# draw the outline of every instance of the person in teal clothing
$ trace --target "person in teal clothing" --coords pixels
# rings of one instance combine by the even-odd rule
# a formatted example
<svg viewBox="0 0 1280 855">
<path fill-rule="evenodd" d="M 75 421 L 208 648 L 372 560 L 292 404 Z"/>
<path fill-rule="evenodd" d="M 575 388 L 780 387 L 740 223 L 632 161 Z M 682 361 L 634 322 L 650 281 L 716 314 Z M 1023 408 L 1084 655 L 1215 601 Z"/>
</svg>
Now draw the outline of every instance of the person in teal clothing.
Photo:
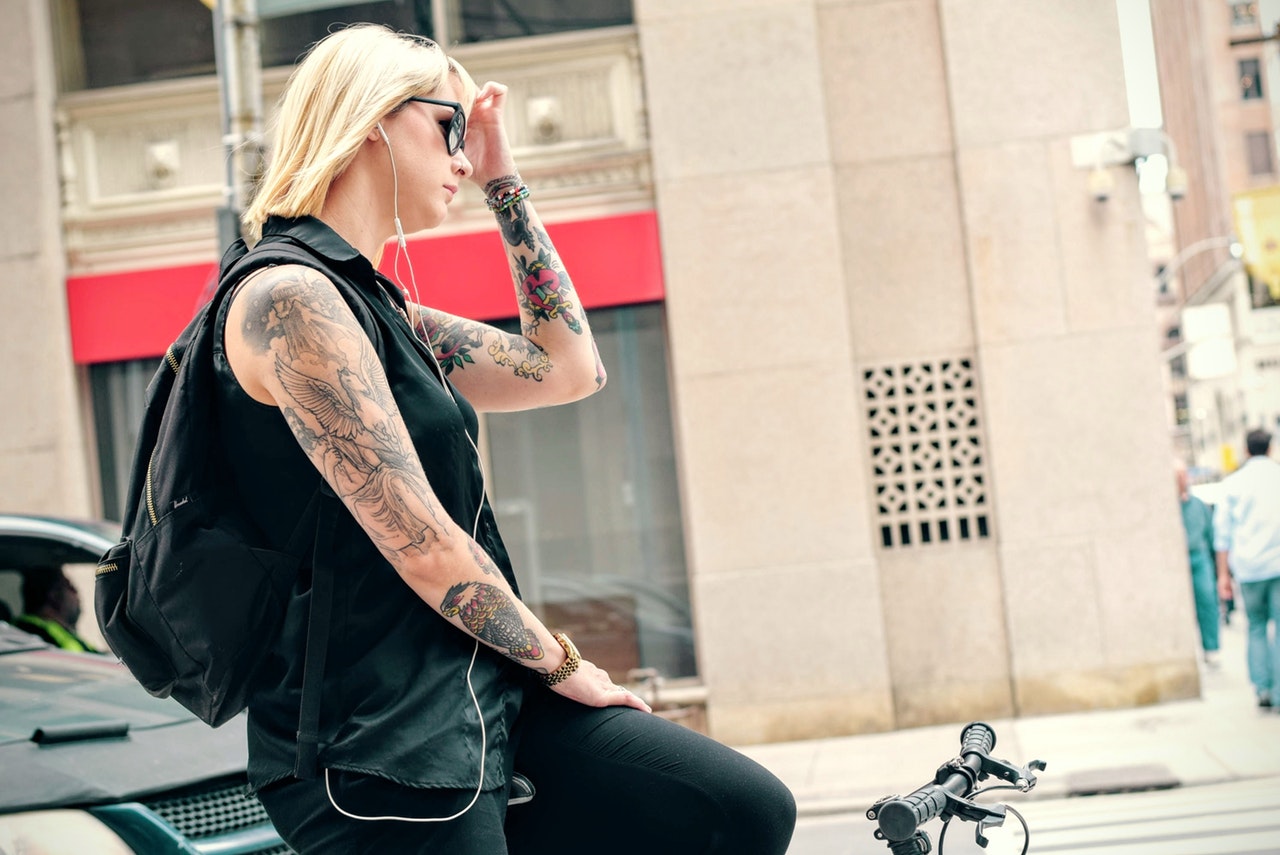
<svg viewBox="0 0 1280 855">
<path fill-rule="evenodd" d="M 1207 664 L 1215 665 L 1219 645 L 1219 623 L 1220 617 L 1214 549 L 1213 512 L 1205 502 L 1190 493 L 1188 483 L 1188 474 L 1185 466 L 1178 464 L 1176 468 L 1176 478 L 1180 499 L 1182 519 L 1186 537 L 1196 613 L 1204 659 Z"/>
</svg>

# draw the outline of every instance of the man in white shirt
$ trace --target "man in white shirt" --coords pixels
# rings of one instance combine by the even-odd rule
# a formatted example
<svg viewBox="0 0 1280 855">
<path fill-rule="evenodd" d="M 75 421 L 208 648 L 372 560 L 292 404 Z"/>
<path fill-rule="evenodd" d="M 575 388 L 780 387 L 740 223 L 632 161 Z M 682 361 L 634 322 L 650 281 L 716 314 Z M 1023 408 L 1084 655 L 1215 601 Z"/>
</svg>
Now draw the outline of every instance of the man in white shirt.
<svg viewBox="0 0 1280 855">
<path fill-rule="evenodd" d="M 1253 430 L 1246 437 L 1247 461 L 1224 481 L 1222 496 L 1216 508 L 1214 523 L 1216 560 L 1220 595 L 1230 596 L 1233 575 L 1239 586 L 1248 624 L 1247 658 L 1249 677 L 1256 689 L 1259 707 L 1269 708 L 1280 703 L 1280 464 L 1268 457 L 1271 435 L 1264 430 Z M 1268 631 L 1271 626 L 1276 630 L 1274 636 Z"/>
</svg>

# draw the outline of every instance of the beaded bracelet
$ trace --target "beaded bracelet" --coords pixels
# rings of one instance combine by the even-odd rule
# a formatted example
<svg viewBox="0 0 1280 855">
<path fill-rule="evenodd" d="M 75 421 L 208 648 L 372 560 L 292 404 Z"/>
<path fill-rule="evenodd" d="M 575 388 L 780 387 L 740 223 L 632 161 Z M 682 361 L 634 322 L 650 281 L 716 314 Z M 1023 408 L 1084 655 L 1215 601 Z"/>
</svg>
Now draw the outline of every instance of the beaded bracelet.
<svg viewBox="0 0 1280 855">
<path fill-rule="evenodd" d="M 522 184 L 517 188 L 506 188 L 486 197 L 486 205 L 491 212 L 498 213 L 504 212 L 518 203 L 528 198 L 530 194 L 529 188 Z"/>
</svg>

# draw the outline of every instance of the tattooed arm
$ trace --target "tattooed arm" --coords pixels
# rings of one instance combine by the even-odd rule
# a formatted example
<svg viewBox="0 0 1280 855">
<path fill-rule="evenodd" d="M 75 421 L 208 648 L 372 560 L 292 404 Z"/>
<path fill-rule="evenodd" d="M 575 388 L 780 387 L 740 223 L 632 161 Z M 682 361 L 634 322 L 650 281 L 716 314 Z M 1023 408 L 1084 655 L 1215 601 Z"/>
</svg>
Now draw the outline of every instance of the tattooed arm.
<svg viewBox="0 0 1280 855">
<path fill-rule="evenodd" d="M 603 387 L 607 378 L 578 294 L 546 231 L 528 199 L 496 214 L 514 283 L 521 324 L 521 335 L 508 334 L 491 326 L 418 305 L 411 305 L 411 315 L 418 335 L 431 346 L 452 381 L 478 410 L 511 411 L 563 403 L 586 397 Z"/>
<path fill-rule="evenodd" d="M 525 199 L 496 215 L 515 290 L 521 325 L 521 335 L 509 335 L 494 328 L 423 307 L 411 306 L 411 316 L 420 336 L 434 348 L 452 381 L 478 410 L 508 411 L 552 405 L 584 398 L 603 387 L 606 377 L 577 292 L 533 206 Z M 491 80 L 482 86 L 468 112 L 466 154 L 472 168 L 469 177 L 486 195 L 496 186 L 510 186 L 517 172 L 503 120 L 508 88 Z"/>
<path fill-rule="evenodd" d="M 303 450 L 409 587 L 443 618 L 510 659 L 541 673 L 549 673 L 564 661 L 564 652 L 546 627 L 519 601 L 487 555 L 445 512 L 427 480 L 372 344 L 331 282 L 311 268 L 289 265 L 269 268 L 251 277 L 234 297 L 225 331 L 227 356 L 238 382 L 250 397 L 279 408 Z M 606 673 L 585 661 L 577 673 L 554 688 L 558 693 L 593 706 L 626 705 L 645 707 L 629 693 L 618 691 Z"/>
</svg>

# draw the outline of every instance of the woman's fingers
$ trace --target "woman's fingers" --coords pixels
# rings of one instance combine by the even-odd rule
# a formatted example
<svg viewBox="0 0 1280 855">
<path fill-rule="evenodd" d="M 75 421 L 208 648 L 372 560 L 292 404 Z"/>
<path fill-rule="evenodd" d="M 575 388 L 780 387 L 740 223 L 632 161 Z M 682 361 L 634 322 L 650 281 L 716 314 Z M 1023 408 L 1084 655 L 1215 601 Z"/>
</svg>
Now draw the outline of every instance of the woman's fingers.
<svg viewBox="0 0 1280 855">
<path fill-rule="evenodd" d="M 607 672 L 590 662 L 583 659 L 574 675 L 553 688 L 566 697 L 588 706 L 604 707 L 609 706 L 629 706 L 647 712 L 652 711 L 648 704 L 625 687 L 615 684 Z"/>
<path fill-rule="evenodd" d="M 508 89 L 505 85 L 492 81 L 485 83 L 477 93 L 474 106 L 472 112 L 476 122 L 483 123 L 485 119 L 494 114 L 500 114 Z"/>
<path fill-rule="evenodd" d="M 632 707 L 645 712 L 653 712 L 648 704 L 625 687 L 617 686 L 611 694 L 615 695 L 617 699 L 611 701 L 610 705 L 623 705 Z"/>
</svg>

